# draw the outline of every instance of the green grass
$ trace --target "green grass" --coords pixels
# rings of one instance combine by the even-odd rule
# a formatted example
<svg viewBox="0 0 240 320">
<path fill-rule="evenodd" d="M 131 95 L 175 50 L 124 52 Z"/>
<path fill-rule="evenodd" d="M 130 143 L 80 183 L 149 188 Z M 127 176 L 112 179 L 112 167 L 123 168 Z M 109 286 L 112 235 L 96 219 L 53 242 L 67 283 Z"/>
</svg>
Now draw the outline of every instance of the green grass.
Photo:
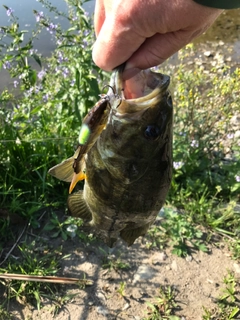
<svg viewBox="0 0 240 320">
<path fill-rule="evenodd" d="M 49 59 L 43 58 L 40 54 L 36 55 L 32 42 L 40 31 L 49 27 L 51 23 L 47 16 L 41 18 L 33 31 L 29 41 L 23 43 L 25 34 L 19 28 L 16 17 L 12 15 L 8 26 L 1 27 L 0 44 L 2 44 L 0 51 L 0 67 L 6 68 L 12 78 L 11 82 L 17 81 L 17 87 L 9 91 L 5 89 L 0 95 L 1 110 L 0 115 L 0 170 L 4 173 L 0 178 L 0 199 L 1 208 L 33 220 L 34 213 L 44 206 L 57 206 L 65 204 L 67 193 L 66 185 L 47 175 L 48 169 L 72 154 L 77 144 L 77 136 L 82 118 L 90 107 L 98 100 L 101 89 L 102 72 L 93 64 L 91 56 L 91 46 L 93 42 L 92 22 L 85 14 L 80 5 L 76 5 L 79 1 L 69 0 L 69 14 L 67 18 L 71 23 L 71 27 L 67 30 L 61 30 L 60 26 L 56 26 L 53 33 L 56 43 L 56 48 Z M 36 70 L 30 65 L 34 58 L 39 64 L 40 70 Z M 39 13 L 35 12 L 35 17 L 39 16 Z"/>
<path fill-rule="evenodd" d="M 179 317 L 174 315 L 176 309 L 177 311 L 178 306 L 175 300 L 176 300 L 176 294 L 177 296 L 176 290 L 170 286 L 161 286 L 159 289 L 159 293 L 157 297 L 156 296 L 154 302 L 146 302 L 148 311 L 147 312 L 147 316 L 142 320 L 160 320 L 164 319 L 173 320 L 179 320 L 181 319 Z"/>
<path fill-rule="evenodd" d="M 13 319 L 13 316 L 2 306 L 0 306 L 0 320 L 9 320 Z"/>
<path fill-rule="evenodd" d="M 102 253 L 103 257 L 102 262 L 102 268 L 107 269 L 110 271 L 114 270 L 117 272 L 121 270 L 125 270 L 130 269 L 130 264 L 121 260 L 121 253 L 119 252 L 118 251 L 117 255 L 113 254 L 110 254 L 103 249 L 101 248 L 99 248 Z"/>
<path fill-rule="evenodd" d="M 17 86 L 10 89 L 5 89 L 0 94 L 0 168 L 1 172 L 0 183 L 0 250 L 7 254 L 11 248 L 6 247 L 9 243 L 16 242 L 17 236 L 16 229 L 12 223 L 16 222 L 16 216 L 20 218 L 31 227 L 34 234 L 48 233 L 50 238 L 60 237 L 64 240 L 75 236 L 73 230 L 81 225 L 81 221 L 69 218 L 62 221 L 55 212 L 58 207 L 66 208 L 67 191 L 66 184 L 50 177 L 47 173 L 50 168 L 72 154 L 77 144 L 77 138 L 82 118 L 98 99 L 102 89 L 103 72 L 92 63 L 91 49 L 94 39 L 91 19 L 85 13 L 81 6 L 81 2 L 74 0 L 67 0 L 69 11 L 67 15 L 62 14 L 47 1 L 41 1 L 48 9 L 68 20 L 70 24 L 69 30 L 62 30 L 60 25 L 56 25 L 54 20 L 54 26 L 47 15 L 43 16 L 37 11 L 32 12 L 36 18 L 36 25 L 32 31 L 27 31 L 28 41 L 26 37 L 26 31 L 21 30 L 18 23 L 18 18 L 11 14 L 9 24 L 1 27 L 0 38 L 0 68 L 7 70 L 11 78 L 11 83 Z M 35 252 L 36 243 L 24 236 L 14 250 L 15 260 L 11 255 L 0 267 L 1 274 L 6 272 L 33 275 L 57 275 L 60 255 L 46 244 L 43 258 L 41 252 Z M 31 303 L 40 308 L 42 299 L 59 297 L 58 306 L 60 300 L 65 298 L 58 295 L 61 286 L 37 282 L 7 281 L 1 280 L 1 291 L 5 291 L 6 303 L 1 302 L 0 314 L 7 318 L 7 313 L 5 309 L 12 298 L 25 303 Z M 40 31 L 50 29 L 57 45 L 50 58 L 45 58 L 33 48 Z M 44 229 L 39 230 L 39 222 L 44 209 L 49 217 Z M 91 237 L 77 229 L 75 234 L 83 241 L 91 241 Z M 32 61 L 37 62 L 38 68 L 32 67 Z"/>
<path fill-rule="evenodd" d="M 224 279 L 224 283 L 225 287 L 222 290 L 222 294 L 218 297 L 217 302 L 217 306 L 212 310 L 207 309 L 203 306 L 204 313 L 202 317 L 203 320 L 209 320 L 214 319 L 223 320 L 238 319 L 240 314 L 240 310 L 239 289 L 239 284 L 232 273 L 228 273 Z"/>
<path fill-rule="evenodd" d="M 39 220 L 44 209 L 50 215 L 43 231 L 49 233 L 51 240 L 59 236 L 63 240 L 72 238 L 76 235 L 84 242 L 90 242 L 92 238 L 79 230 L 82 221 L 70 218 L 59 219 L 57 208 L 66 208 L 67 185 L 51 177 L 47 173 L 49 168 L 72 155 L 77 143 L 77 138 L 82 118 L 98 99 L 104 84 L 108 83 L 109 76 L 92 63 L 91 50 L 94 39 L 93 25 L 91 20 L 84 12 L 78 0 L 66 0 L 69 8 L 68 14 L 62 14 L 47 1 L 41 0 L 49 10 L 69 21 L 70 25 L 69 30 L 62 30 L 60 25 L 52 25 L 48 16 L 41 16 L 39 12 L 33 11 L 38 21 L 32 31 L 27 31 L 29 40 L 25 40 L 27 32 L 20 29 L 17 17 L 11 14 L 9 24 L 0 28 L 0 68 L 7 70 L 15 87 L 0 92 L 0 192 L 0 250 L 4 250 L 8 241 L 15 242 L 17 235 L 12 226 L 17 217 L 29 225 L 35 233 L 39 233 Z M 240 212 L 235 209 L 240 193 L 240 149 L 239 140 L 235 137 L 231 118 L 239 112 L 240 98 L 239 67 L 233 71 L 226 66 L 209 70 L 205 66 L 191 65 L 191 70 L 186 62 L 195 48 L 190 45 L 179 53 L 179 64 L 161 67 L 161 71 L 171 76 L 175 115 L 173 148 L 174 162 L 174 172 L 171 190 L 168 196 L 164 220 L 159 224 L 154 225 L 148 235 L 147 246 L 162 248 L 171 245 L 174 254 L 185 256 L 195 250 L 206 251 L 210 237 L 204 237 L 205 231 L 210 235 L 215 233 L 226 237 L 234 259 L 240 259 Z M 59 257 L 57 253 L 54 258 L 47 245 L 44 259 L 35 251 L 33 241 L 23 240 L 17 249 L 18 261 L 9 257 L 0 267 L 1 273 L 8 272 L 51 275 L 58 272 Z M 12 318 L 6 309 L 9 299 L 21 299 L 41 307 L 41 296 L 52 295 L 60 289 L 52 285 L 1 281 L 2 288 L 6 291 L 6 300 L 0 307 L 0 318 L 8 319 Z M 52 27 L 52 35 L 57 45 L 50 58 L 45 58 L 33 49 L 39 32 Z M 118 270 L 130 267 L 117 258 L 106 256 L 102 267 Z M 156 311 L 156 306 L 152 304 L 152 312 Z M 39 67 L 32 67 L 34 60 Z M 124 284 L 119 290 L 124 292 Z"/>
<path fill-rule="evenodd" d="M 238 319 L 240 312 L 239 288 L 239 284 L 234 275 L 234 274 L 229 272 L 223 279 L 224 285 L 219 296 L 213 309 L 208 309 L 203 306 L 203 313 L 201 319 L 204 320 L 229 320 Z M 176 302 L 177 298 L 177 293 L 175 289 L 170 286 L 160 286 L 158 295 L 152 302 L 146 301 L 147 309 L 147 316 L 142 320 L 159 320 L 163 319 L 174 320 L 179 320 L 182 318 L 175 315 L 180 309 Z"/>
<path fill-rule="evenodd" d="M 191 218 L 186 217 L 186 215 L 175 211 L 169 208 L 165 208 L 164 213 L 164 219 L 158 224 L 153 225 L 148 232 L 147 239 L 147 248 L 158 248 L 162 249 L 168 245 L 172 246 L 172 253 L 183 257 L 191 253 L 196 250 L 200 250 L 206 252 L 208 251 L 207 247 L 204 243 L 202 239 L 203 233 L 199 227 L 192 223 Z"/>
<path fill-rule="evenodd" d="M 189 66 L 184 63 L 193 58 L 194 46 L 189 44 L 186 49 L 180 51 L 179 57 L 183 64 L 175 65 L 167 65 L 163 71 L 171 75 L 175 109 L 173 151 L 173 176 L 172 185 L 167 200 L 170 210 L 166 209 L 166 218 L 159 228 L 156 224 L 148 233 L 151 239 L 151 246 L 166 247 L 166 239 L 170 239 L 175 253 L 182 256 L 188 254 L 192 247 L 205 251 L 206 247 L 201 240 L 201 229 L 209 233 L 215 232 L 231 237 L 231 246 L 234 250 L 234 255 L 237 260 L 240 256 L 238 247 L 239 239 L 240 213 L 236 206 L 239 201 L 240 187 L 240 149 L 239 138 L 234 134 L 239 126 L 236 122 L 233 128 L 232 117 L 239 115 L 240 98 L 239 93 L 240 88 L 239 81 L 240 69 L 236 67 L 234 72 L 226 66 L 221 66 L 208 70 L 207 66 Z M 179 214 L 172 214 L 171 211 L 177 211 Z"/>
<path fill-rule="evenodd" d="M 0 273 L 6 273 L 4 272 L 26 275 L 36 275 L 41 276 L 52 275 L 52 276 L 56 275 L 59 268 L 59 261 L 62 259 L 61 254 L 61 247 L 58 250 L 50 248 L 45 242 L 45 245 L 39 241 L 33 241 L 32 243 L 24 244 L 18 247 L 19 251 L 19 259 L 14 258 L 10 258 L 4 268 L 0 268 Z M 41 304 L 41 297 L 48 297 L 56 295 L 58 289 L 56 285 L 55 286 L 47 283 L 39 282 L 26 282 L 14 280 L 9 281 L 5 280 L 0 280 L 0 282 L 5 289 L 5 296 L 8 301 L 14 298 L 19 302 L 22 303 L 30 302 L 40 310 Z"/>
</svg>

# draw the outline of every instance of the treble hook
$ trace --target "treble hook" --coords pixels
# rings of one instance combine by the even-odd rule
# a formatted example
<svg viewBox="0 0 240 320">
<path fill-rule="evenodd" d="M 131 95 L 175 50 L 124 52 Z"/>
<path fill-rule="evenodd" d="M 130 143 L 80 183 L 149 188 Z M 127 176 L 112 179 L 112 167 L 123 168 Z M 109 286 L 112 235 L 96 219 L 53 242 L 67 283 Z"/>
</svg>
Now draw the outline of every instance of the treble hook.
<svg viewBox="0 0 240 320">
<path fill-rule="evenodd" d="M 114 96 L 116 94 L 114 88 L 113 87 L 109 85 L 105 85 L 102 89 L 102 92 L 105 88 L 109 87 L 108 88 L 112 89 Z"/>
<path fill-rule="evenodd" d="M 112 90 L 115 97 L 115 98 L 119 98 L 120 100 L 120 101 L 117 107 L 115 108 L 118 108 L 122 102 L 122 98 L 119 97 L 119 95 L 117 95 L 115 90 L 114 89 L 111 85 L 105 85 L 102 89 L 102 91 L 106 88 L 108 87 L 109 88 Z M 109 100 L 110 100 L 108 95 L 107 94 L 103 97 L 106 98 Z"/>
</svg>

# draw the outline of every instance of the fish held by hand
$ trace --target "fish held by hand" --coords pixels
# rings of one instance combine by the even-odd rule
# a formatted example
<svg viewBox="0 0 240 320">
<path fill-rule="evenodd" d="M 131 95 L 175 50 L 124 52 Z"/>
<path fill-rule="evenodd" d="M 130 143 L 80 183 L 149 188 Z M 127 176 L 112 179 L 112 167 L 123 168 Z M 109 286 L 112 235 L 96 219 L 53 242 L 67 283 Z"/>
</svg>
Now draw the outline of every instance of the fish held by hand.
<svg viewBox="0 0 240 320">
<path fill-rule="evenodd" d="M 139 236 L 143 236 L 154 222 L 157 215 L 164 203 L 171 183 L 172 169 L 172 141 L 173 109 L 171 96 L 168 90 L 170 80 L 168 76 L 148 70 L 141 71 L 136 77 L 124 80 L 123 67 L 114 70 L 110 83 L 117 95 L 121 97 L 121 102 L 118 108 L 111 108 L 105 130 L 102 131 L 95 143 L 85 156 L 85 170 L 87 178 L 83 190 L 68 196 L 68 206 L 72 215 L 83 219 L 94 228 L 96 234 L 110 246 L 114 246 L 120 236 L 128 245 L 132 245 Z"/>
</svg>

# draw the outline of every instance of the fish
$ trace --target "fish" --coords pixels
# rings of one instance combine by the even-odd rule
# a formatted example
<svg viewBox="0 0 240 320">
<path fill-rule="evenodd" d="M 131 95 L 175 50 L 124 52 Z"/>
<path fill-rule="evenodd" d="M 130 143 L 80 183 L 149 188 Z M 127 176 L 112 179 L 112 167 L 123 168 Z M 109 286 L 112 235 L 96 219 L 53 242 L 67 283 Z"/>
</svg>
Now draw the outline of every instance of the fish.
<svg viewBox="0 0 240 320">
<path fill-rule="evenodd" d="M 83 189 L 69 195 L 67 201 L 70 214 L 84 220 L 86 225 L 92 228 L 97 237 L 101 239 L 110 247 L 114 247 L 120 237 L 128 246 L 132 245 L 138 237 L 145 235 L 150 227 L 154 223 L 159 212 L 164 204 L 171 184 L 172 172 L 172 142 L 173 120 L 173 107 L 171 95 L 169 91 L 170 77 L 151 70 L 142 70 L 132 77 L 126 77 L 127 72 L 122 65 L 115 69 L 112 74 L 110 83 L 112 90 L 107 93 L 109 101 L 111 105 L 106 125 L 92 145 L 84 155 L 86 177 Z"/>
<path fill-rule="evenodd" d="M 84 158 L 93 145 L 104 128 L 107 122 L 111 106 L 110 102 L 111 98 L 107 95 L 101 95 L 101 99 L 90 110 L 84 118 L 80 130 L 78 140 L 78 146 L 73 156 L 51 168 L 48 173 L 57 178 L 63 181 L 71 182 L 69 189 L 69 194 L 72 192 L 78 181 L 84 180 L 85 178 L 84 168 L 85 168 Z M 110 96 L 116 100 L 118 98 L 115 94 Z"/>
</svg>

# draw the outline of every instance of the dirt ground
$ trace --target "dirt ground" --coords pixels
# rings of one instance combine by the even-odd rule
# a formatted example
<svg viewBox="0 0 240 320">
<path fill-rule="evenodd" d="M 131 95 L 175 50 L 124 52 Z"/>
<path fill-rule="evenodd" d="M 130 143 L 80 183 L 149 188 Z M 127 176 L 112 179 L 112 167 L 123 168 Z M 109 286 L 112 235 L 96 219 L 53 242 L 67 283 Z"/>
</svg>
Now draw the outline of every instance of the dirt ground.
<svg viewBox="0 0 240 320">
<path fill-rule="evenodd" d="M 146 301 L 153 302 L 158 295 L 160 286 L 170 285 L 176 292 L 175 300 L 177 305 L 174 314 L 178 316 L 183 320 L 201 320 L 204 313 L 203 306 L 212 311 L 216 306 L 216 300 L 222 293 L 224 277 L 230 272 L 234 272 L 236 280 L 240 281 L 240 265 L 232 259 L 225 245 L 217 242 L 208 248 L 210 253 L 196 252 L 185 258 L 181 258 L 171 253 L 170 249 L 162 251 L 156 250 L 150 250 L 146 248 L 146 238 L 138 239 L 133 246 L 128 248 L 121 242 L 113 249 L 109 249 L 102 243 L 98 241 L 93 244 L 87 245 L 82 243 L 76 238 L 65 241 L 59 238 L 53 241 L 49 238 L 53 247 L 62 246 L 62 255 L 70 254 L 68 258 L 61 260 L 61 267 L 59 274 L 66 277 L 74 277 L 82 279 L 84 273 L 87 280 L 92 280 L 92 284 L 82 289 L 75 285 L 61 285 L 61 296 L 73 295 L 71 299 L 60 307 L 56 316 L 52 316 L 58 307 L 56 302 L 50 303 L 48 299 L 42 301 L 43 308 L 39 311 L 31 306 L 15 302 L 10 304 L 10 310 L 14 316 L 14 320 L 40 320 L 53 319 L 60 320 L 131 319 L 142 319 L 147 316 L 148 311 Z M 104 256 L 106 252 L 110 253 L 111 260 L 115 262 L 118 257 L 122 262 L 129 264 L 129 269 L 103 269 Z M 124 291 L 122 295 L 118 292 L 121 283 L 125 283 Z"/>
</svg>

